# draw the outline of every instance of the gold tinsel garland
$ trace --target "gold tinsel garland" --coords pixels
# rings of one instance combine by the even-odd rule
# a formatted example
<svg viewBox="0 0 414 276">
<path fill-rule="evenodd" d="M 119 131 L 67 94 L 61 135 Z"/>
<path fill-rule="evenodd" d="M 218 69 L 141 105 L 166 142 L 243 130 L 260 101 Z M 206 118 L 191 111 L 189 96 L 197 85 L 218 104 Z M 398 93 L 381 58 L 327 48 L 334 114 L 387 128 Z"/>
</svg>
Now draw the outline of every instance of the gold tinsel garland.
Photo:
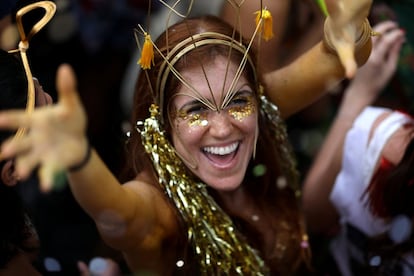
<svg viewBox="0 0 414 276">
<path fill-rule="evenodd" d="M 188 238 L 194 249 L 201 271 L 205 275 L 233 274 L 238 275 L 265 275 L 269 272 L 264 262 L 254 249 L 249 246 L 237 233 L 230 217 L 226 214 L 209 194 L 204 183 L 198 183 L 188 176 L 184 165 L 169 142 L 161 128 L 160 124 L 158 106 L 153 104 L 150 109 L 151 116 L 143 122 L 137 122 L 137 128 L 141 135 L 143 144 L 152 161 L 158 176 L 159 182 L 180 213 L 188 228 Z M 271 131 L 274 135 L 274 143 L 278 145 L 278 153 L 279 163 L 286 179 L 299 199 L 300 193 L 298 182 L 298 175 L 290 144 L 287 138 L 286 126 L 281 118 L 277 107 L 264 96 L 262 86 L 259 90 L 261 115 L 268 120 Z"/>
<path fill-rule="evenodd" d="M 150 109 L 151 116 L 143 122 L 137 122 L 137 127 L 142 137 L 142 142 L 153 163 L 154 168 L 158 175 L 159 182 L 180 213 L 188 228 L 188 238 L 193 247 L 199 266 L 200 272 L 204 275 L 266 275 L 268 270 L 264 262 L 255 250 L 244 241 L 237 232 L 230 218 L 217 204 L 214 199 L 210 196 L 204 183 L 197 183 L 187 175 L 185 167 L 166 137 L 160 125 L 158 106 L 153 104 Z"/>
<path fill-rule="evenodd" d="M 281 116 L 277 106 L 268 100 L 266 96 L 264 95 L 263 86 L 259 85 L 259 91 L 260 103 L 261 107 L 260 110 L 262 117 L 266 118 L 267 120 L 266 126 L 270 129 L 270 133 L 272 133 L 274 138 L 273 143 L 277 145 L 277 154 L 278 164 L 281 168 L 283 175 L 286 179 L 286 183 L 289 183 L 291 189 L 295 192 L 295 196 L 298 198 L 300 197 L 301 193 L 299 185 L 299 174 L 296 168 L 297 166 L 294 156 L 292 147 L 288 139 L 288 136 L 286 126 Z"/>
</svg>

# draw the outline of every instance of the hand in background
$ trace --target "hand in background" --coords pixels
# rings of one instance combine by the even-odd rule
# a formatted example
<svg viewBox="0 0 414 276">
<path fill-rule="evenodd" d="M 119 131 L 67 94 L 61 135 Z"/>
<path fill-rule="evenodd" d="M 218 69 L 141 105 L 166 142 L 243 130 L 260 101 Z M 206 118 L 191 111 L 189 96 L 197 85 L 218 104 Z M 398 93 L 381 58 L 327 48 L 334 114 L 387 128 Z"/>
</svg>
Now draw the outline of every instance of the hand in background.
<svg viewBox="0 0 414 276">
<path fill-rule="evenodd" d="M 353 82 L 354 85 L 365 85 L 366 89 L 378 91 L 382 89 L 390 80 L 396 70 L 401 47 L 405 40 L 404 32 L 399 28 L 396 22 L 392 21 L 385 21 L 376 25 L 373 29 L 382 35 L 372 37 L 373 45 L 371 54 L 366 64 L 361 67 L 358 71 Z"/>
<path fill-rule="evenodd" d="M 22 179 L 27 178 L 35 168 L 39 166 L 39 176 L 42 190 L 47 191 L 52 188 L 54 177 L 59 173 L 83 160 L 87 150 L 86 125 L 87 119 L 76 89 L 76 79 L 73 71 L 71 67 L 67 65 L 63 65 L 58 69 L 57 78 L 57 87 L 59 100 L 57 104 L 38 107 L 30 114 L 22 110 L 7 111 L 0 113 L 0 128 L 5 129 L 16 129 L 20 127 L 26 127 L 25 135 L 17 139 L 9 139 L 2 145 L 1 152 L 1 159 L 7 159 L 15 158 L 15 166 L 18 176 Z"/>
<path fill-rule="evenodd" d="M 380 93 L 393 76 L 396 70 L 401 47 L 405 40 L 404 32 L 398 26 L 396 22 L 390 21 L 385 21 L 378 24 L 374 27 L 374 31 L 381 33 L 381 35 L 373 37 L 373 46 L 371 54 L 366 63 L 360 68 L 358 70 L 354 78 L 345 92 L 345 99 L 343 103 L 347 107 L 343 107 L 343 112 L 349 113 L 349 109 L 353 108 L 357 109 L 356 114 L 364 107 L 373 103 L 377 98 Z"/>
</svg>

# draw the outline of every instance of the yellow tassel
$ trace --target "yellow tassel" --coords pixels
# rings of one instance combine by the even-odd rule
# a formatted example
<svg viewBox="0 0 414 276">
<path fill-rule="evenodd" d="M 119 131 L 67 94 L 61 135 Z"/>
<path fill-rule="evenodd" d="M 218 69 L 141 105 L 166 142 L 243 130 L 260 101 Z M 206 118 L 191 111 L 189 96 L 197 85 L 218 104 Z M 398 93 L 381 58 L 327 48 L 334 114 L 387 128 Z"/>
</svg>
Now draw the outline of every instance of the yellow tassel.
<svg viewBox="0 0 414 276">
<path fill-rule="evenodd" d="M 145 39 L 141 54 L 141 56 L 137 63 L 140 65 L 142 69 L 150 69 L 151 67 L 154 63 L 154 52 L 153 45 L 151 41 L 151 38 L 149 34 L 145 33 Z"/>
<path fill-rule="evenodd" d="M 266 41 L 270 40 L 274 36 L 273 31 L 273 23 L 272 16 L 269 10 L 265 9 L 263 9 L 260 11 L 255 12 L 256 16 L 256 28 L 260 22 L 262 18 L 263 20 L 262 24 L 263 25 L 259 26 L 259 30 L 262 34 L 263 39 Z"/>
</svg>

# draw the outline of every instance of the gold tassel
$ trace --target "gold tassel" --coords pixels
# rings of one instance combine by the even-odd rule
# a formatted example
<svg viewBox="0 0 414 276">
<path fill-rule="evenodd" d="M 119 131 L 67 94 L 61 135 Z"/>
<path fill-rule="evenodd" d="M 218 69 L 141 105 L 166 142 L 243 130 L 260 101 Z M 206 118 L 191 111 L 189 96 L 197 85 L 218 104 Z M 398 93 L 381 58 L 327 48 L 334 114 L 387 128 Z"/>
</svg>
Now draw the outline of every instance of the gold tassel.
<svg viewBox="0 0 414 276">
<path fill-rule="evenodd" d="M 154 51 L 153 46 L 150 35 L 147 33 L 145 33 L 145 39 L 141 54 L 141 58 L 138 60 L 138 64 L 142 66 L 140 67 L 145 70 L 146 69 L 150 69 L 151 67 L 154 63 Z"/>
<path fill-rule="evenodd" d="M 255 12 L 256 16 L 256 28 L 260 23 L 263 18 L 263 22 L 261 26 L 259 26 L 259 29 L 262 34 L 263 39 L 266 41 L 270 40 L 274 36 L 273 31 L 273 23 L 272 16 L 269 10 L 265 9 L 263 9 L 260 11 Z"/>
</svg>

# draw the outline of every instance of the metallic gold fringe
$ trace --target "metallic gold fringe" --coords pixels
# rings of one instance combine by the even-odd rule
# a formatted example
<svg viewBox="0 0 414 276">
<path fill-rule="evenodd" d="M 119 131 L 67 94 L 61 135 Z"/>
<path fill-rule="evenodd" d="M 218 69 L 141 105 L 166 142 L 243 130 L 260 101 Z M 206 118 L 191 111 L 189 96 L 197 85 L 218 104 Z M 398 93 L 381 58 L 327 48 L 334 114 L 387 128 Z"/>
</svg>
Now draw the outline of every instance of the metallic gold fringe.
<svg viewBox="0 0 414 276">
<path fill-rule="evenodd" d="M 299 180 L 299 175 L 296 169 L 296 162 L 294 157 L 292 148 L 290 143 L 289 143 L 287 131 L 285 124 L 281 117 L 277 106 L 270 102 L 264 94 L 262 85 L 259 88 L 259 94 L 261 103 L 261 115 L 267 119 L 269 123 L 267 126 L 270 128 L 270 133 L 273 133 L 275 139 L 274 142 L 277 146 L 278 152 L 277 156 L 281 170 L 286 178 L 287 182 L 291 185 L 291 188 L 295 191 L 295 195 L 298 197 L 302 194 L 300 193 Z"/>
<path fill-rule="evenodd" d="M 176 154 L 174 149 L 165 136 L 160 125 L 158 106 L 154 104 L 150 108 L 151 116 L 143 122 L 138 122 L 137 127 L 142 137 L 143 144 L 152 161 L 159 178 L 159 182 L 175 205 L 187 225 L 189 242 L 193 245 L 195 255 L 198 261 L 201 273 L 205 275 L 266 275 L 268 270 L 264 262 L 255 250 L 244 241 L 237 232 L 231 220 L 209 194 L 204 183 L 197 183 L 187 175 L 185 166 Z"/>
</svg>

